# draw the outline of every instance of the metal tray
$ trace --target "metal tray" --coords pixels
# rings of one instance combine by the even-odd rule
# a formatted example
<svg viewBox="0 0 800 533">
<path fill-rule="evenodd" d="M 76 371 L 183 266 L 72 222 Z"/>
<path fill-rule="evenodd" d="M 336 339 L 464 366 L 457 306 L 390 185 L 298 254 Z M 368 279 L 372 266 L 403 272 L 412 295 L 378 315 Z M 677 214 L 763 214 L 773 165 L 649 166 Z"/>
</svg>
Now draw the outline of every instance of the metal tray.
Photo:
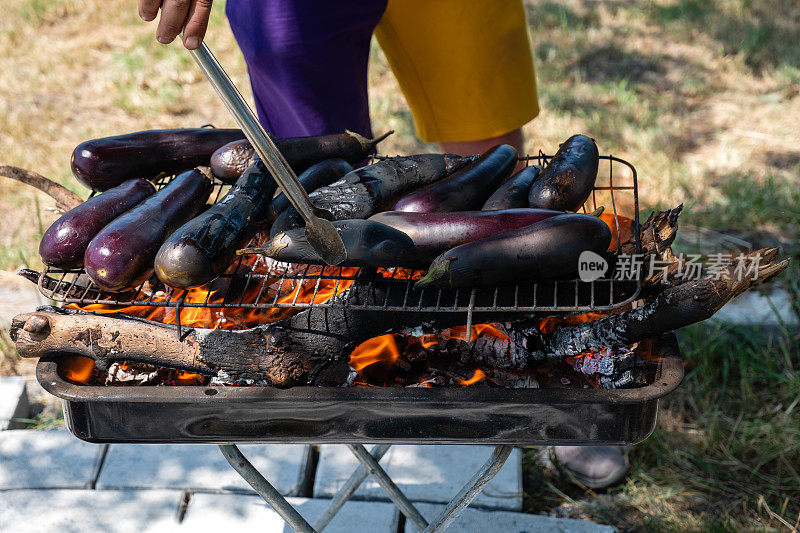
<svg viewBox="0 0 800 533">
<path fill-rule="evenodd" d="M 366 443 L 564 445 L 571 444 L 632 444 L 644 440 L 655 428 L 658 399 L 676 389 L 683 377 L 683 365 L 674 333 L 653 340 L 652 353 L 657 363 L 654 382 L 644 387 L 614 390 L 551 388 L 537 389 L 349 387 L 297 387 L 283 390 L 265 387 L 215 387 L 191 386 L 125 387 L 77 385 L 61 378 L 56 362 L 41 360 L 37 367 L 37 379 L 47 391 L 62 399 L 67 427 L 76 437 L 90 442 L 191 443 Z"/>
</svg>

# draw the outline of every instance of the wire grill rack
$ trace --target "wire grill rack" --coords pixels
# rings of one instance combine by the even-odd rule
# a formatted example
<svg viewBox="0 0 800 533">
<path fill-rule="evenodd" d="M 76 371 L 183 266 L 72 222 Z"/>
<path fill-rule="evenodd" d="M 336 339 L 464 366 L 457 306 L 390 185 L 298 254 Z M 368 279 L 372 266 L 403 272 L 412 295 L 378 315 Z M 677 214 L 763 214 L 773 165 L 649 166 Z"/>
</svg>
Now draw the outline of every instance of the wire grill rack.
<svg viewBox="0 0 800 533">
<path fill-rule="evenodd" d="M 608 310 L 629 303 L 639 295 L 640 281 L 606 279 L 584 282 L 577 279 L 530 282 L 494 287 L 452 289 L 430 287 L 416 291 L 412 284 L 425 272 L 399 268 L 382 269 L 288 264 L 257 256 L 244 256 L 222 276 L 206 286 L 186 291 L 163 286 L 155 277 L 136 288 L 122 293 L 104 292 L 94 285 L 83 270 L 46 269 L 39 277 L 39 291 L 50 300 L 92 309 L 95 305 L 110 306 L 119 312 L 142 311 L 148 308 L 173 308 L 180 328 L 181 310 L 190 308 L 256 310 L 278 313 L 281 309 L 338 308 L 381 312 L 464 312 L 470 326 L 473 312 L 527 313 L 546 312 L 580 312 Z M 639 234 L 637 173 L 632 164 L 613 156 L 601 156 L 597 184 L 582 210 L 589 213 L 602 205 L 611 216 L 618 236 L 622 227 L 631 227 L 637 253 L 641 250 Z M 551 156 L 540 154 L 521 158 L 528 164 L 546 164 Z M 331 298 L 358 283 L 360 297 Z M 219 199 L 228 186 L 215 181 L 214 202 Z M 165 176 L 155 182 L 162 188 L 173 176 Z"/>
</svg>

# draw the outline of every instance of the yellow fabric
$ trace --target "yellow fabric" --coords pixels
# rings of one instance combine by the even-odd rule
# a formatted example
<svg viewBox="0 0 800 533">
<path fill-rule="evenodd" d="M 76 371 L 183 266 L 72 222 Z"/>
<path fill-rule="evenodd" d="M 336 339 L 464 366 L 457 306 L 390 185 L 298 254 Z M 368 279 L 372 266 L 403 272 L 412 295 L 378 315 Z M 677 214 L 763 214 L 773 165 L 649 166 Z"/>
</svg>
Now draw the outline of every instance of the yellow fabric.
<svg viewBox="0 0 800 533">
<path fill-rule="evenodd" d="M 517 129 L 535 117 L 539 111 L 532 55 L 522 0 L 389 0 L 387 9 L 375 31 L 375 35 L 386 56 L 412 111 L 418 137 L 428 142 L 459 142 L 485 139 L 501 135 Z"/>
</svg>

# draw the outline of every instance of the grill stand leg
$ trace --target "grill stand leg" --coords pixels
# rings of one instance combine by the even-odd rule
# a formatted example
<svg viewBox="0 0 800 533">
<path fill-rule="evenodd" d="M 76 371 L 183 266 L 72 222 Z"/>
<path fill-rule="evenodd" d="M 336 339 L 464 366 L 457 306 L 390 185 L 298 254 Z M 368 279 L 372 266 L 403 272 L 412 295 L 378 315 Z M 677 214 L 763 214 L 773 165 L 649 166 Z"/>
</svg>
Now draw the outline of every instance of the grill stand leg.
<svg viewBox="0 0 800 533">
<path fill-rule="evenodd" d="M 317 532 L 321 532 L 330 522 L 333 518 L 366 478 L 369 473 L 368 469 L 364 465 L 360 465 L 353 473 L 340 490 L 334 496 L 330 505 L 323 516 L 318 519 L 314 526 Z M 370 454 L 377 462 L 381 459 L 392 445 L 383 444 L 374 446 Z"/>
<path fill-rule="evenodd" d="M 385 491 L 391 500 L 398 506 L 408 519 L 412 520 L 420 530 L 425 530 L 429 524 L 400 489 L 391 479 L 375 458 L 369 454 L 362 444 L 347 444 L 351 451 L 370 473 Z"/>
<path fill-rule="evenodd" d="M 425 529 L 425 533 L 441 532 L 448 528 L 452 523 L 481 492 L 502 467 L 513 449 L 513 446 L 497 446 L 489 459 L 474 476 L 470 479 L 436 519 Z"/>
<path fill-rule="evenodd" d="M 234 444 L 218 446 L 228 462 L 250 485 L 282 518 L 297 533 L 318 533 L 325 528 L 366 477 L 367 473 L 371 474 L 387 493 L 390 498 L 415 525 L 426 533 L 441 532 L 448 528 L 478 495 L 499 471 L 512 451 L 513 446 L 497 446 L 489 459 L 481 468 L 464 486 L 434 521 L 430 525 L 388 475 L 378 462 L 391 445 L 376 445 L 370 454 L 361 444 L 347 445 L 362 465 L 351 476 L 335 496 L 325 514 L 318 520 L 317 529 L 313 528 L 275 488 L 263 477 Z"/>
<path fill-rule="evenodd" d="M 265 479 L 240 451 L 235 444 L 218 446 L 229 463 L 250 485 L 281 517 L 296 533 L 317 533 L 308 523 L 280 493 L 276 488 Z"/>
</svg>

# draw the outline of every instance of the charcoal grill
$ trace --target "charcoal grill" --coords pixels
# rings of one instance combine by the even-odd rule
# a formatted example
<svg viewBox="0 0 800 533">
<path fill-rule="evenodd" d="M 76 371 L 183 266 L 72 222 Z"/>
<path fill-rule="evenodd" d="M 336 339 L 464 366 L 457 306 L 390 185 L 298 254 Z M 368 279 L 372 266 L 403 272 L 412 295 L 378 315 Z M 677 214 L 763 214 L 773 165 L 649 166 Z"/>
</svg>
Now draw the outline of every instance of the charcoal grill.
<svg viewBox="0 0 800 533">
<path fill-rule="evenodd" d="M 202 386 L 124 387 L 78 385 L 65 380 L 56 358 L 39 360 L 37 377 L 44 388 L 63 400 L 66 424 L 75 437 L 92 442 L 217 443 L 228 461 L 295 531 L 320 531 L 370 473 L 409 519 L 426 532 L 445 530 L 500 469 L 515 445 L 590 444 L 633 444 L 646 438 L 655 426 L 658 399 L 676 389 L 684 374 L 674 334 L 643 343 L 652 365 L 650 385 L 633 389 L 603 390 L 568 388 L 524 389 L 356 387 L 296 387 L 284 390 L 265 387 L 206 387 Z M 384 302 L 317 299 L 320 284 L 325 278 L 335 281 L 335 293 L 344 283 L 376 277 L 374 270 L 337 268 L 292 268 L 259 260 L 249 265 L 242 261 L 222 277 L 202 302 L 187 298 L 187 293 L 148 282 L 122 296 L 103 292 L 77 270 L 46 269 L 37 280 L 43 296 L 65 304 L 174 309 L 177 335 L 181 337 L 181 310 L 188 308 L 280 309 L 335 308 L 380 312 L 461 313 L 468 327 L 475 318 L 524 313 L 603 311 L 634 302 L 641 288 L 639 280 L 561 280 L 517 285 L 510 289 L 425 289 L 435 294 L 412 290 L 414 273 L 398 269 L 380 275 L 380 284 L 389 285 Z M 242 442 L 346 443 L 361 464 L 335 498 L 325 516 L 312 528 L 246 459 L 235 445 Z M 496 444 L 492 456 L 430 525 L 379 465 L 378 459 L 394 444 Z M 622 226 L 618 210 L 630 210 L 636 253 L 640 253 L 637 180 L 635 168 L 623 159 L 602 155 L 598 183 L 583 210 L 591 211 L 602 205 L 611 210 L 618 235 Z M 313 294 L 310 301 L 301 301 L 285 289 L 309 283 Z M 525 156 L 526 163 L 546 164 L 550 155 Z M 381 443 L 369 453 L 363 442 Z M 171 178 L 165 175 L 157 185 L 164 186 Z M 245 302 L 244 295 L 256 293 L 256 297 Z M 225 187 L 217 183 L 217 199 Z"/>
</svg>

